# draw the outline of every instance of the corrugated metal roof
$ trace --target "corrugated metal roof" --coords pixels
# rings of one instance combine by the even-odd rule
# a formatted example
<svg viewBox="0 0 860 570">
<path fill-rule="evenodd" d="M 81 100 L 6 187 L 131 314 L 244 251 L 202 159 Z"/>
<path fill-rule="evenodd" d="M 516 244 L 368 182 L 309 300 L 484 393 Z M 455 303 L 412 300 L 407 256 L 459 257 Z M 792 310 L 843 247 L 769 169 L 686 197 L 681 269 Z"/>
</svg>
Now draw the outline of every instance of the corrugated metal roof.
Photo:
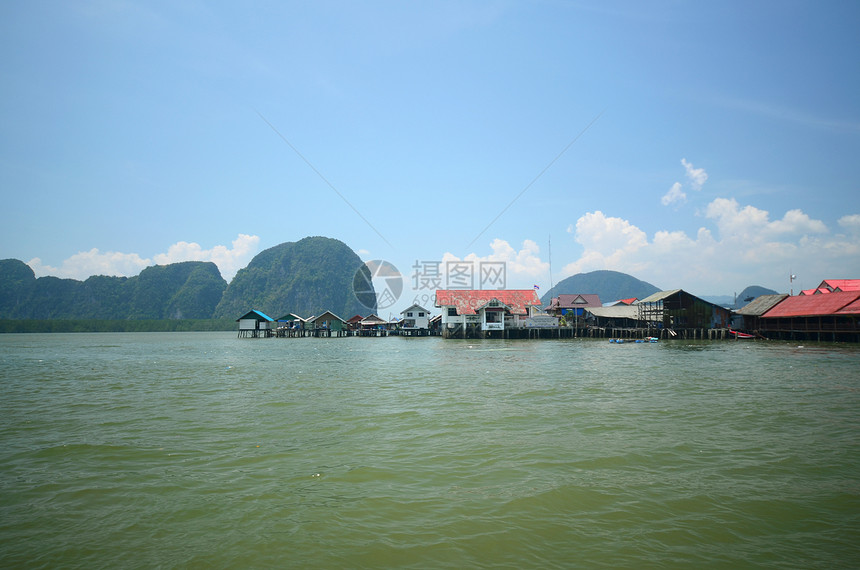
<svg viewBox="0 0 860 570">
<path fill-rule="evenodd" d="M 361 320 L 360 324 L 364 325 L 368 325 L 386 323 L 385 321 L 375 314 L 371 314 Z"/>
<path fill-rule="evenodd" d="M 598 307 L 588 308 L 587 312 L 595 316 L 603 318 L 616 318 L 639 319 L 639 307 L 634 305 L 615 305 L 608 307 Z"/>
<path fill-rule="evenodd" d="M 841 315 L 860 315 L 860 297 L 858 299 L 839 310 L 836 314 Z"/>
<path fill-rule="evenodd" d="M 238 319 L 237 318 L 237 322 L 241 320 L 251 319 L 255 319 L 259 320 L 261 319 L 268 322 L 274 322 L 274 319 L 273 319 L 260 311 L 256 310 L 252 310 L 247 313 Z"/>
<path fill-rule="evenodd" d="M 429 315 L 430 311 L 427 309 L 417 304 L 414 304 L 409 307 L 408 308 L 403 310 L 400 314 L 402 315 L 411 310 L 423 311 Z"/>
<path fill-rule="evenodd" d="M 652 303 L 660 301 L 677 293 L 681 291 L 681 289 L 674 289 L 676 290 L 663 291 L 657 292 L 637 302 L 639 304 L 648 303 Z"/>
<path fill-rule="evenodd" d="M 860 279 L 825 279 L 819 286 L 820 289 L 826 287 L 831 290 L 839 288 L 842 292 L 850 291 L 860 291 Z"/>
<path fill-rule="evenodd" d="M 860 299 L 860 292 L 835 292 L 824 295 L 808 295 L 788 297 L 761 316 L 764 318 L 823 316 L 838 314 L 840 310 Z"/>
<path fill-rule="evenodd" d="M 311 320 L 315 323 L 322 320 L 322 321 L 331 320 L 331 316 L 332 317 L 344 323 L 347 323 L 342 318 L 336 315 L 330 311 L 326 311 L 319 316 L 310 318 L 307 320 Z"/>
<path fill-rule="evenodd" d="M 289 313 L 285 315 L 278 318 L 278 322 L 288 322 L 297 320 L 303 322 L 306 320 L 293 313 Z"/>
<path fill-rule="evenodd" d="M 500 301 L 510 308 L 512 314 L 528 314 L 528 306 L 540 306 L 541 303 L 536 291 L 532 289 L 525 290 L 436 290 L 436 307 L 455 307 L 458 315 L 467 315 L 476 314 L 476 310 L 485 305 L 493 299 Z"/>
<path fill-rule="evenodd" d="M 597 294 L 562 294 L 552 298 L 549 309 L 564 309 L 579 308 L 600 307 L 602 304 Z"/>
<path fill-rule="evenodd" d="M 750 316 L 760 316 L 789 296 L 786 294 L 771 294 L 769 295 L 762 295 L 756 298 L 751 302 L 735 312 L 738 314 Z"/>
</svg>

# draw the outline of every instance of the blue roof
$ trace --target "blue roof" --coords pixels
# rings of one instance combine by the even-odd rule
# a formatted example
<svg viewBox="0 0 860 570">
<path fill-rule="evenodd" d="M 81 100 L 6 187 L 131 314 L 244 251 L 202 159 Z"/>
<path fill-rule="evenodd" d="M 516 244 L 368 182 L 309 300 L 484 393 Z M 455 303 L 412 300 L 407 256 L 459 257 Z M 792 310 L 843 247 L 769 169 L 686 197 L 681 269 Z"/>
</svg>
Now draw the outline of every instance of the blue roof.
<svg viewBox="0 0 860 570">
<path fill-rule="evenodd" d="M 252 310 L 247 313 L 238 319 L 236 321 L 247 319 L 254 318 L 258 320 L 264 320 L 268 322 L 272 322 L 275 320 L 260 311 L 256 310 Z"/>
</svg>

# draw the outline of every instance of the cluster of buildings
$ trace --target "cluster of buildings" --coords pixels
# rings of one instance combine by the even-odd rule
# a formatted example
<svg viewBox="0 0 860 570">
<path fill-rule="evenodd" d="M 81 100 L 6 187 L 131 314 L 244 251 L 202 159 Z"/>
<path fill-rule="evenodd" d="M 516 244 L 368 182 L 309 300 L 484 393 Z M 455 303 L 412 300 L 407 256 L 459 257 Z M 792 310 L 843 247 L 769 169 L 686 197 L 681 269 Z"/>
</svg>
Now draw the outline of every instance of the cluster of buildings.
<svg viewBox="0 0 860 570">
<path fill-rule="evenodd" d="M 426 336 L 430 334 L 432 322 L 430 311 L 415 304 L 401 312 L 402 319 L 395 320 L 386 320 L 373 313 L 367 316 L 355 315 L 348 319 L 344 319 L 330 311 L 325 311 L 321 315 L 303 318 L 292 312 L 275 319 L 257 310 L 250 311 L 238 319 L 240 337 L 301 337 L 312 336 L 319 337 L 362 336 L 387 336 L 391 334 L 399 334 L 405 336 Z"/>
<path fill-rule="evenodd" d="M 544 308 L 535 290 L 436 290 L 435 306 L 441 313 L 434 315 L 425 307 L 415 304 L 401 312 L 401 319 L 387 321 L 375 315 L 363 316 L 357 315 L 345 320 L 330 312 L 305 319 L 291 313 L 274 320 L 258 311 L 251 311 L 238 320 L 240 336 L 387 336 L 393 334 L 408 336 L 440 335 L 445 338 L 558 338 L 578 336 L 621 338 L 740 338 L 737 332 L 745 332 L 747 337 L 780 338 L 860 342 L 860 280 L 825 280 L 816 288 L 802 291 L 800 295 L 763 295 L 736 311 L 699 298 L 681 289 L 658 292 L 643 299 L 630 298 L 603 304 L 596 294 L 558 295 Z"/>
</svg>

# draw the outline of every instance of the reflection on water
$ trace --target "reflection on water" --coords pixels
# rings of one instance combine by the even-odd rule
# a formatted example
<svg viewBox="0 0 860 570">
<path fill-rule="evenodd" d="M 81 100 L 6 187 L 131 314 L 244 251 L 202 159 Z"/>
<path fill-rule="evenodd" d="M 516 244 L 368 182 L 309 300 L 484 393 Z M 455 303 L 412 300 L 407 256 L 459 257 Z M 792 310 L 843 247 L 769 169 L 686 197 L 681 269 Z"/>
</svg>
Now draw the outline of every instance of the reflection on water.
<svg viewBox="0 0 860 570">
<path fill-rule="evenodd" d="M 617 345 L 593 340 L 443 341 L 437 338 L 237 339 L 230 333 L 8 335 L 1 337 L 0 466 L 0 565 L 81 567 L 188 566 L 238 567 L 283 566 L 676 567 L 707 566 L 852 567 L 860 560 L 860 351 L 855 347 L 724 341 Z"/>
</svg>

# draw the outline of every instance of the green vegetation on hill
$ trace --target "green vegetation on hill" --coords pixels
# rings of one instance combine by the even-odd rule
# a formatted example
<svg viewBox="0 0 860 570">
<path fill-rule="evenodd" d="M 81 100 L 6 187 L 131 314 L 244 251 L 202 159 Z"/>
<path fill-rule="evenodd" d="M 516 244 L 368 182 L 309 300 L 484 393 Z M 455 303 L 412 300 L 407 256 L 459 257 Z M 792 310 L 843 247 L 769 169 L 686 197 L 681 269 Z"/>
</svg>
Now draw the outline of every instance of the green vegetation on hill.
<svg viewBox="0 0 860 570">
<path fill-rule="evenodd" d="M 541 297 L 541 301 L 544 306 L 548 306 L 552 298 L 562 294 L 597 294 L 603 303 L 634 297 L 641 299 L 661 290 L 655 286 L 624 273 L 607 270 L 599 270 L 586 273 L 576 274 L 561 281 Z"/>
<path fill-rule="evenodd" d="M 355 314 L 365 315 L 375 311 L 376 307 L 363 307 L 353 293 L 353 280 L 355 273 L 363 267 L 363 262 L 348 246 L 339 240 L 323 237 L 308 237 L 296 242 L 284 243 L 261 252 L 243 269 L 239 271 L 228 287 L 215 311 L 215 316 L 219 318 L 237 317 L 252 309 L 258 309 L 275 319 L 287 313 L 294 313 L 305 317 L 319 314 L 328 310 L 345 319 Z"/>
<path fill-rule="evenodd" d="M 288 242 L 268 249 L 257 255 L 245 269 L 240 270 L 228 287 L 214 262 L 185 262 L 146 268 L 134 277 L 93 276 L 83 281 L 48 276 L 36 278 L 32 269 L 21 261 L 13 259 L 0 260 L 0 332 L 27 330 L 223 330 L 226 322 L 232 322 L 250 309 L 258 309 L 276 318 L 288 312 L 308 316 L 329 310 L 345 318 L 358 314 L 367 315 L 377 308 L 361 306 L 353 291 L 353 278 L 358 270 L 367 271 L 361 259 L 340 240 L 322 237 L 309 237 L 296 242 Z M 127 320 L 135 324 L 120 324 Z"/>
<path fill-rule="evenodd" d="M 0 260 L 0 319 L 210 319 L 227 285 L 215 264 L 210 262 L 187 262 L 145 268 L 138 276 L 128 278 L 122 277 L 94 276 L 82 281 L 47 276 L 36 278 L 31 268 L 17 259 Z"/>
</svg>

